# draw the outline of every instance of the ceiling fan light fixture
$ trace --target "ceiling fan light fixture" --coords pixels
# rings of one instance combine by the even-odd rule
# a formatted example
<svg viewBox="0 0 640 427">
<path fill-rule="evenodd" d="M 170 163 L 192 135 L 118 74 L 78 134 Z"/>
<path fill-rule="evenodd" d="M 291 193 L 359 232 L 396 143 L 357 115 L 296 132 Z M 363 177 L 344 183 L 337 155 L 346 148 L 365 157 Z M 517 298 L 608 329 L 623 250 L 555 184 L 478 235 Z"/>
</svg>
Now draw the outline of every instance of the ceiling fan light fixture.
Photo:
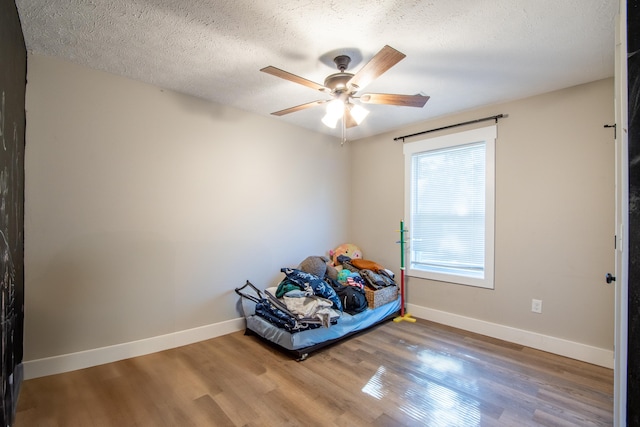
<svg viewBox="0 0 640 427">
<path fill-rule="evenodd" d="M 339 117 L 334 117 L 327 113 L 322 119 L 322 122 L 328 127 L 334 129 L 336 128 Z"/>
<path fill-rule="evenodd" d="M 323 117 L 322 122 L 327 126 L 331 128 L 335 128 L 338 121 L 343 117 L 345 106 L 344 102 L 340 99 L 335 99 L 327 103 L 326 115 Z"/>
<path fill-rule="evenodd" d="M 358 125 L 360 125 L 369 113 L 370 112 L 366 109 L 358 105 L 354 104 L 349 104 L 350 112 L 353 118 Z"/>
</svg>

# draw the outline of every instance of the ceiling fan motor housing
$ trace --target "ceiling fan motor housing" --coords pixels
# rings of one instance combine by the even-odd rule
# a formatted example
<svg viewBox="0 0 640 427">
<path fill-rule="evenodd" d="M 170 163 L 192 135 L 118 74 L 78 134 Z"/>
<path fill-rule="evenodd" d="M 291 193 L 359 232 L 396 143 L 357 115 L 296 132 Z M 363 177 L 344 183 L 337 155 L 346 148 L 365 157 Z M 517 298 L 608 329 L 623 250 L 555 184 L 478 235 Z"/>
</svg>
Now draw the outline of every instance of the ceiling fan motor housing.
<svg viewBox="0 0 640 427">
<path fill-rule="evenodd" d="M 341 92 L 347 90 L 347 84 L 353 76 L 353 74 L 341 72 L 330 75 L 326 78 L 324 82 L 324 86 L 330 89 L 332 93 Z"/>
<path fill-rule="evenodd" d="M 343 72 L 347 69 L 350 62 L 351 62 L 351 58 L 349 56 L 345 55 L 339 55 L 334 58 L 334 61 L 338 69 L 342 72 Z"/>
<path fill-rule="evenodd" d="M 330 75 L 326 78 L 324 82 L 324 86 L 330 89 L 332 94 L 339 94 L 347 90 L 347 84 L 351 79 L 354 75 L 351 73 L 346 73 L 345 71 L 348 67 L 349 63 L 351 62 L 351 58 L 347 55 L 339 55 L 334 58 L 334 62 L 340 72 Z"/>
</svg>

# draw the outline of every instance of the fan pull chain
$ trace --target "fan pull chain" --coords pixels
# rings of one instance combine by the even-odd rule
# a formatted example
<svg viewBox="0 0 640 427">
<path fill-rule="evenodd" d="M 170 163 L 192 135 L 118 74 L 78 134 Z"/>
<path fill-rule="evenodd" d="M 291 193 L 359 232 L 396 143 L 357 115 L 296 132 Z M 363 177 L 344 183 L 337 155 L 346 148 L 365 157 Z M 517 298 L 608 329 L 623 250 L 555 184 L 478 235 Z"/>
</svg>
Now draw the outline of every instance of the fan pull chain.
<svg viewBox="0 0 640 427">
<path fill-rule="evenodd" d="M 343 145 L 347 142 L 346 133 L 346 115 L 347 109 L 345 104 L 345 107 L 343 111 L 342 124 L 342 133 L 341 146 L 345 146 Z"/>
</svg>

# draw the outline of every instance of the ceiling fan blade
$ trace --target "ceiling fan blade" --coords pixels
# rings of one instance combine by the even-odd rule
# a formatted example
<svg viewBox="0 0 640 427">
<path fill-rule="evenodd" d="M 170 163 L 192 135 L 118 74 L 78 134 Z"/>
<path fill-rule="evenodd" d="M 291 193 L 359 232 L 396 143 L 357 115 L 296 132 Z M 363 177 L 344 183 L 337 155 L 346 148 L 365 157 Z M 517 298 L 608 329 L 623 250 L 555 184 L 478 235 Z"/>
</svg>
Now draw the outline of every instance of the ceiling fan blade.
<svg viewBox="0 0 640 427">
<path fill-rule="evenodd" d="M 296 75 L 272 66 L 267 66 L 259 71 L 296 83 L 309 87 L 313 89 L 321 91 L 326 90 L 325 86 L 319 84 Z"/>
<path fill-rule="evenodd" d="M 430 98 L 429 96 L 419 95 L 382 94 L 377 94 L 374 93 L 370 94 L 365 94 L 360 96 L 359 100 L 364 103 L 379 104 L 393 105 L 415 107 L 423 107 Z"/>
<path fill-rule="evenodd" d="M 295 112 L 319 105 L 328 102 L 325 100 L 319 100 L 311 102 L 292 107 L 282 110 L 271 113 L 272 115 L 281 116 L 291 113 Z"/>
<path fill-rule="evenodd" d="M 352 77 L 347 84 L 355 89 L 360 89 L 366 86 L 374 80 L 396 64 L 401 60 L 407 56 L 386 44 L 369 62 Z"/>
</svg>

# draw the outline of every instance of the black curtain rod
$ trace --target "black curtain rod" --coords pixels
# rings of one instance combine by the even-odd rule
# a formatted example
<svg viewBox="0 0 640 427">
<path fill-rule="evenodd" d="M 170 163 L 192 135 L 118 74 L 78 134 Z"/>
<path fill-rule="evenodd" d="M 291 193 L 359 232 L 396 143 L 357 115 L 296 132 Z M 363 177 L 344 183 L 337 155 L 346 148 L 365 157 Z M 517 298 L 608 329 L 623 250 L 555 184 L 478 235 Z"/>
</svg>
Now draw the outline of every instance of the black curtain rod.
<svg viewBox="0 0 640 427">
<path fill-rule="evenodd" d="M 490 120 L 495 120 L 496 124 L 498 121 L 498 119 L 508 117 L 507 115 L 503 114 L 492 116 L 465 122 L 455 124 L 433 129 L 428 130 L 408 135 L 406 135 L 394 138 L 394 141 L 402 140 L 404 143 L 404 139 L 407 138 L 416 136 L 432 132 L 438 131 L 455 127 L 477 123 Z"/>
</svg>

